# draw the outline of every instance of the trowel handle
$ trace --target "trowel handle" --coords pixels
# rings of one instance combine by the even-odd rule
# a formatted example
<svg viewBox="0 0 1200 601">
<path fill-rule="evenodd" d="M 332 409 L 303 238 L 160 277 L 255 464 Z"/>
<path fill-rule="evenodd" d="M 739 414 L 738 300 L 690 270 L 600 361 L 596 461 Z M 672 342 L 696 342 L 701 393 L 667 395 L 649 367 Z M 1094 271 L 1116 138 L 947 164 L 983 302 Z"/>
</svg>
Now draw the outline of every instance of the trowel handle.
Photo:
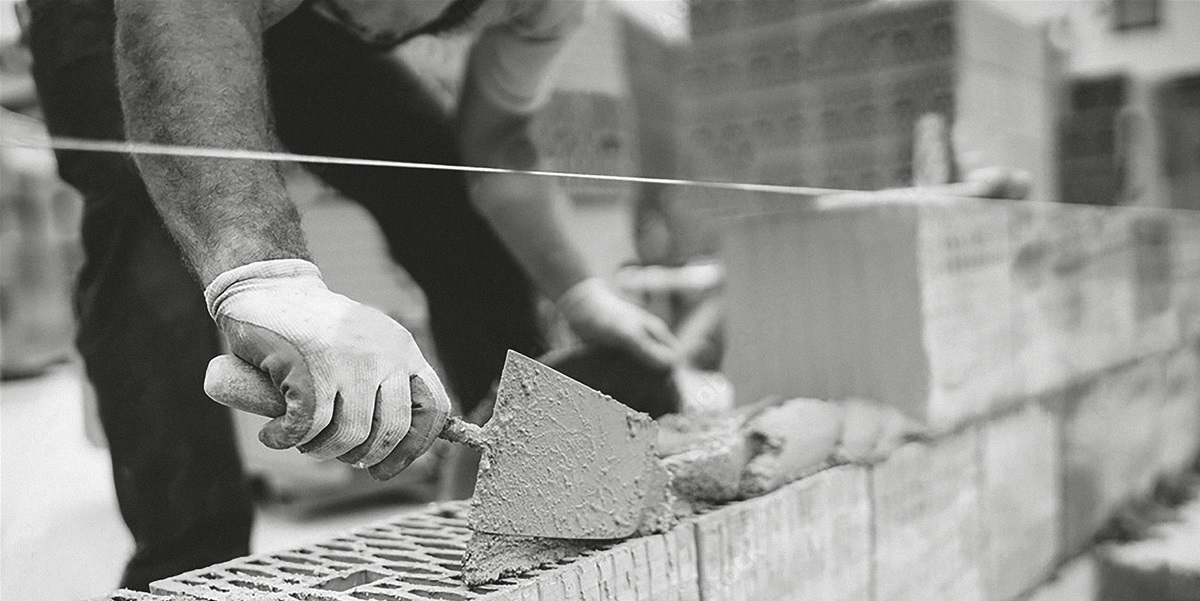
<svg viewBox="0 0 1200 601">
<path fill-rule="evenodd" d="M 210 361 L 203 386 L 207 395 L 215 401 L 232 408 L 265 417 L 272 418 L 284 415 L 286 408 L 286 403 L 281 392 L 275 386 L 267 374 L 233 355 L 220 355 Z M 438 437 L 448 441 L 463 444 L 482 452 L 485 446 L 485 438 L 480 426 L 467 422 L 456 416 L 450 416 Z"/>
<path fill-rule="evenodd" d="M 454 443 L 463 444 L 481 453 L 485 451 L 485 438 L 481 426 L 468 422 L 457 416 L 450 416 L 438 437 Z"/>
</svg>

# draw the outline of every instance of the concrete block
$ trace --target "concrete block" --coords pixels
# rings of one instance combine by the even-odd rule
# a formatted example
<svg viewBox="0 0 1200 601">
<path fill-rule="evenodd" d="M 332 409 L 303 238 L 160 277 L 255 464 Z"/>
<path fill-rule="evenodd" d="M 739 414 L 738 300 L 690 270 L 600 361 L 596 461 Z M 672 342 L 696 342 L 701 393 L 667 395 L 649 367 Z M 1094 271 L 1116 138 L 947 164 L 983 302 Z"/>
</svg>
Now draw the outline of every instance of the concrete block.
<svg viewBox="0 0 1200 601">
<path fill-rule="evenodd" d="M 1034 188 L 1054 199 L 1057 189 L 1053 172 L 1037 170 L 1039 164 L 1054 155 L 1054 109 L 1043 94 L 1029 94 L 1057 73 L 1048 63 L 1049 46 L 1040 31 L 987 6 L 946 0 L 931 2 L 872 2 L 853 7 L 838 1 L 839 11 L 789 14 L 770 27 L 739 23 L 720 36 L 699 36 L 693 40 L 695 51 L 690 72 L 705 73 L 714 85 L 690 91 L 700 109 L 687 120 L 698 128 L 719 121 L 709 105 L 715 95 L 724 103 L 738 103 L 747 123 L 778 113 L 770 99 L 787 94 L 804 106 L 803 150 L 771 142 L 771 152 L 762 152 L 762 144 L 747 146 L 745 152 L 733 151 L 738 146 L 725 139 L 692 151 L 708 163 L 725 168 L 704 170 L 780 181 L 780 164 L 802 169 L 808 185 L 855 189 L 876 189 L 909 183 L 911 156 L 896 161 L 895 152 L 858 154 L 859 161 L 846 169 L 842 145 L 851 135 L 876 140 L 899 133 L 911 153 L 914 120 L 923 113 L 936 112 L 951 120 L 961 140 L 957 147 L 970 167 L 997 165 L 1025 169 L 1037 175 Z M 996 135 L 996 131 L 1018 131 L 1033 143 L 1032 152 Z M 801 159 L 811 149 L 833 160 L 815 166 Z M 975 72 L 985 72 L 995 93 L 986 92 Z M 932 70 L 941 73 L 937 82 L 925 77 Z M 760 76 L 740 77 L 747 70 Z"/>
<path fill-rule="evenodd" d="M 1132 244 L 1134 351 L 1138 357 L 1155 353 L 1174 350 L 1183 344 L 1182 322 L 1180 318 L 1172 253 L 1173 239 L 1177 232 L 1174 223 L 1177 211 L 1158 210 L 1154 211 L 1126 210 Z"/>
<path fill-rule="evenodd" d="M 1057 390 L 1144 355 L 1136 347 L 1135 290 L 1136 274 L 1129 211 L 1123 210 L 1073 206 L 1051 203 L 1024 203 L 1012 207 L 1013 305 L 1020 396 L 1031 396 Z"/>
<path fill-rule="evenodd" d="M 1163 377 L 1164 387 L 1164 397 L 1160 417 L 1159 450 L 1158 469 L 1163 476 L 1179 475 L 1192 467 L 1200 456 L 1200 357 L 1195 346 L 1189 346 L 1169 355 L 1165 360 Z"/>
<path fill-rule="evenodd" d="M 1014 380 L 1008 212 L 998 203 L 918 197 L 897 192 L 828 199 L 820 209 L 733 221 L 726 228 L 723 250 L 728 277 L 727 372 L 740 405 L 771 395 L 831 399 L 856 397 L 877 400 L 898 408 L 936 430 L 945 430 L 989 412 L 995 400 L 1012 396 Z"/>
<path fill-rule="evenodd" d="M 1173 290 L 1180 318 L 1182 335 L 1189 340 L 1200 338 L 1200 211 L 1175 211 L 1172 218 L 1173 232 L 1171 238 L 1171 247 L 1172 262 L 1171 271 L 1174 282 Z"/>
<path fill-rule="evenodd" d="M 1153 357 L 1099 376 L 1092 382 L 1073 386 L 1063 394 L 1063 468 L 1064 472 L 1063 511 L 1064 538 L 1062 552 L 1069 556 L 1086 547 L 1094 535 L 1121 506 L 1133 499 L 1148 496 L 1157 477 L 1161 451 L 1162 424 L 1165 395 L 1162 357 Z"/>
<path fill-rule="evenodd" d="M 875 537 L 874 558 L 875 577 L 873 598 L 900 601 L 938 599 L 979 600 L 986 598 L 982 563 L 979 480 L 979 442 L 975 431 L 967 430 L 931 444 L 914 443 L 902 447 L 889 459 L 871 469 Z"/>
<path fill-rule="evenodd" d="M 1042 581 L 1053 569 L 1058 558 L 1061 527 L 1061 469 L 1060 438 L 1061 428 L 1059 415 L 1034 402 L 1015 414 L 992 420 L 981 427 L 982 474 L 981 499 L 985 584 L 990 601 L 1012 600 Z"/>
<path fill-rule="evenodd" d="M 869 554 L 870 530 L 866 471 L 856 467 L 842 467 L 825 471 L 760 497 L 718 509 L 695 519 L 701 599 L 707 600 L 774 599 L 862 599 L 870 576 Z"/>
</svg>

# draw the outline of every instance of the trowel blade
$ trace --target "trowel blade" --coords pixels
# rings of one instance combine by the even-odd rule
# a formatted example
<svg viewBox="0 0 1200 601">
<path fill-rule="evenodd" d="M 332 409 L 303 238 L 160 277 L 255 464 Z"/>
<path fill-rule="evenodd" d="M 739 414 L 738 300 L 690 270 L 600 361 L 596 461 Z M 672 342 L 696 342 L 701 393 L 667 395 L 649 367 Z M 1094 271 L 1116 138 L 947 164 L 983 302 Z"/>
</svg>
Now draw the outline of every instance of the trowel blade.
<svg viewBox="0 0 1200 601">
<path fill-rule="evenodd" d="M 502 376 L 492 419 L 483 427 L 488 443 L 480 464 L 469 520 L 471 528 L 480 532 L 557 538 L 608 539 L 630 537 L 638 528 L 648 499 L 662 483 L 655 478 L 658 472 L 653 451 L 658 426 L 648 415 L 635 411 L 523 355 L 509 351 Z"/>
</svg>

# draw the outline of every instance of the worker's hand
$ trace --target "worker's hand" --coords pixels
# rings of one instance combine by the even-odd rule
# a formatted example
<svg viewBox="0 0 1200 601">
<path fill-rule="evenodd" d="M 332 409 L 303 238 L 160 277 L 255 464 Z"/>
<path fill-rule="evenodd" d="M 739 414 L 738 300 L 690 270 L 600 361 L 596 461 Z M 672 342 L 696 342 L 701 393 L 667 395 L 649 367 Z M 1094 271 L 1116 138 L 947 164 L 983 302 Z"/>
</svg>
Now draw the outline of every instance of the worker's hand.
<svg viewBox="0 0 1200 601">
<path fill-rule="evenodd" d="M 327 289 L 315 264 L 295 258 L 252 263 L 227 271 L 216 278 L 205 291 L 210 313 L 226 336 L 234 355 L 266 372 L 285 397 L 286 411 L 263 426 L 259 439 L 268 447 L 281 449 L 299 445 L 300 450 L 319 458 L 334 458 L 369 469 L 372 476 L 383 480 L 395 475 L 431 446 L 445 424 L 451 404 L 436 374 L 423 357 L 409 332 L 388 316 Z"/>
<path fill-rule="evenodd" d="M 600 278 L 589 278 L 573 286 L 557 301 L 557 305 L 575 333 L 585 342 L 608 347 L 624 348 L 650 365 L 666 369 L 677 365 L 682 361 L 678 341 L 664 322 L 656 316 L 618 296 Z"/>
</svg>

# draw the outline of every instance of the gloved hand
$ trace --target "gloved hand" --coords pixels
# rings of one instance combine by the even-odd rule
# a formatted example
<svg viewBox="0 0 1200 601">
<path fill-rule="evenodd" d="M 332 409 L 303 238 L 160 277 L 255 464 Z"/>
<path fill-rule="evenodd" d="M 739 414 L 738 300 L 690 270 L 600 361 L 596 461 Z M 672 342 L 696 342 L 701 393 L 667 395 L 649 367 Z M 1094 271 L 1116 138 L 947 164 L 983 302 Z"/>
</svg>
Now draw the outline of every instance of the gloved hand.
<svg viewBox="0 0 1200 601">
<path fill-rule="evenodd" d="M 286 413 L 269 421 L 260 432 L 260 441 L 270 448 L 281 449 L 299 445 L 300 450 L 319 458 L 335 458 L 369 469 L 371 476 L 383 480 L 395 475 L 431 446 L 445 424 L 450 408 L 449 399 L 437 375 L 425 360 L 409 332 L 386 315 L 327 289 L 316 266 L 305 260 L 285 259 L 251 263 L 222 273 L 204 291 L 211 315 L 225 334 L 234 354 L 267 373 L 286 399 Z"/>
<path fill-rule="evenodd" d="M 585 342 L 608 347 L 624 348 L 652 366 L 668 369 L 678 365 L 682 359 L 678 341 L 664 322 L 653 314 L 619 297 L 599 278 L 588 278 L 576 284 L 560 297 L 556 304 L 574 332 Z"/>
</svg>

